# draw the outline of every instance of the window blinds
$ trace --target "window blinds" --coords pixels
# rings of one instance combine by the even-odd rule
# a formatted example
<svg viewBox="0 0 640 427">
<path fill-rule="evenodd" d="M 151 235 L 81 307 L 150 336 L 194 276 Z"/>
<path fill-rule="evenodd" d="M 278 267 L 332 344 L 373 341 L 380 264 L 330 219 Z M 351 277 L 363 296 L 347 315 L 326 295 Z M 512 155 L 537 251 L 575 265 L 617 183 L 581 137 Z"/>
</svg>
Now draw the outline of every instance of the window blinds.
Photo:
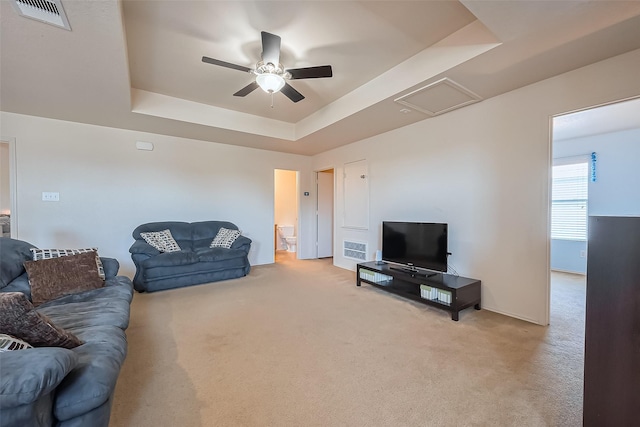
<svg viewBox="0 0 640 427">
<path fill-rule="evenodd" d="M 562 164 L 553 166 L 552 185 L 551 228 L 551 238 L 569 240 L 587 240 L 587 212 L 589 167 L 587 161 L 580 160 L 576 163 Z"/>
</svg>

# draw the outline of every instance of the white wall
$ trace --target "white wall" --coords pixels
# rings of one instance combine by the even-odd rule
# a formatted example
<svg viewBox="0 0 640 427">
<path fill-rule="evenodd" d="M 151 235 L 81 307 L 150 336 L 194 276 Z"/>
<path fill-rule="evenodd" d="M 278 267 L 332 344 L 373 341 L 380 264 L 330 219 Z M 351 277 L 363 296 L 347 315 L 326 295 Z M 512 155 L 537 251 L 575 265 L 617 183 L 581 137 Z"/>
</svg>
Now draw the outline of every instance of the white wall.
<svg viewBox="0 0 640 427">
<path fill-rule="evenodd" d="M 282 170 L 275 170 L 275 204 L 274 215 L 275 223 L 279 226 L 286 225 L 290 225 L 294 226 L 294 235 L 296 235 L 297 227 L 297 175 L 296 171 Z M 279 236 L 276 240 L 278 250 L 286 249 L 285 244 L 284 246 Z"/>
<path fill-rule="evenodd" d="M 292 169 L 301 171 L 301 183 L 307 188 L 311 186 L 312 176 L 309 157 L 131 131 L 7 113 L 2 113 L 2 131 L 5 136 L 15 137 L 17 164 L 17 197 L 19 221 L 18 238 L 40 247 L 75 247 L 98 246 L 100 255 L 118 258 L 122 274 L 132 275 L 135 271 L 128 250 L 133 241 L 131 233 L 137 225 L 152 221 L 176 220 L 181 221 L 227 220 L 236 224 L 253 242 L 249 258 L 253 265 L 273 262 L 274 186 L 273 169 Z M 60 202 L 43 202 L 40 195 L 44 191 L 60 192 Z M 136 141 L 151 141 L 155 146 L 154 151 L 140 151 L 135 148 Z M 302 200 L 302 217 L 307 221 L 313 220 L 313 206 L 307 206 Z M 302 255 L 308 257 L 313 248 L 313 234 L 309 242 L 302 241 Z"/>
<path fill-rule="evenodd" d="M 553 152 L 554 157 L 567 157 L 596 152 L 596 182 L 589 181 L 588 193 L 589 197 L 588 207 L 590 216 L 640 216 L 640 210 L 640 143 L 640 128 L 579 138 L 554 141 Z"/>
<path fill-rule="evenodd" d="M 640 49 L 467 107 L 315 156 L 312 167 L 319 169 L 326 165 L 336 165 L 337 189 L 337 226 L 336 241 L 341 242 L 345 237 L 369 242 L 370 260 L 381 243 L 381 221 L 386 220 L 445 222 L 449 224 L 450 262 L 461 275 L 482 280 L 482 304 L 484 308 L 541 324 L 548 323 L 549 243 L 550 122 L 553 115 L 640 94 L 640 80 L 636 77 L 640 64 Z M 370 230 L 358 231 L 340 228 L 339 219 L 343 212 L 341 165 L 365 158 L 368 162 L 370 181 Z M 334 259 L 336 265 L 353 270 L 355 263 L 336 252 Z"/>
<path fill-rule="evenodd" d="M 254 242 L 250 257 L 253 265 L 273 262 L 274 169 L 301 170 L 299 193 L 309 192 L 311 197 L 300 197 L 299 259 L 313 257 L 315 229 L 315 187 L 311 171 L 336 167 L 336 243 L 346 238 L 368 241 L 371 259 L 380 242 L 381 220 L 418 220 L 450 223 L 450 262 L 461 275 L 482 279 L 484 308 L 542 324 L 548 322 L 550 117 L 554 115 L 640 95 L 640 49 L 611 59 L 427 120 L 318 155 L 313 158 L 6 113 L 1 114 L 3 136 L 16 138 L 18 189 L 19 237 L 39 246 L 99 246 L 102 255 L 119 258 L 127 275 L 134 271 L 128 253 L 132 229 L 140 223 L 157 220 L 233 220 Z M 366 158 L 370 179 L 370 229 L 356 232 L 339 228 L 343 207 L 342 166 L 346 163 Z M 135 140 L 152 141 L 157 147 L 152 153 L 134 150 Z M 41 202 L 41 191 L 60 191 L 61 202 Z M 353 269 L 354 263 L 335 253 L 334 262 L 340 267 Z"/>
<path fill-rule="evenodd" d="M 588 185 L 588 215 L 633 216 L 640 216 L 640 169 L 637 164 L 640 157 L 640 129 L 631 129 L 623 131 L 562 140 L 555 140 L 553 144 L 553 157 L 558 158 L 582 155 L 589 155 L 593 152 L 597 153 L 596 168 L 596 182 L 589 180 Z M 586 241 L 573 241 L 553 240 L 551 248 L 551 269 L 586 274 Z"/>
</svg>

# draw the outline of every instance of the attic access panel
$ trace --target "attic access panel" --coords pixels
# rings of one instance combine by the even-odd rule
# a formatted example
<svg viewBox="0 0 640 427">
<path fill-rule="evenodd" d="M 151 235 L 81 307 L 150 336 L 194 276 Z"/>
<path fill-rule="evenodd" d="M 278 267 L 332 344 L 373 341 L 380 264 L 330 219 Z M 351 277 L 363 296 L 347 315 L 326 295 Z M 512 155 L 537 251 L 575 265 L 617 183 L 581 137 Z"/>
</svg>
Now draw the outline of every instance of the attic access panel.
<svg viewBox="0 0 640 427">
<path fill-rule="evenodd" d="M 398 103 L 431 116 L 435 116 L 482 100 L 482 98 L 478 95 L 459 84 L 447 78 L 444 78 L 393 100 Z"/>
</svg>

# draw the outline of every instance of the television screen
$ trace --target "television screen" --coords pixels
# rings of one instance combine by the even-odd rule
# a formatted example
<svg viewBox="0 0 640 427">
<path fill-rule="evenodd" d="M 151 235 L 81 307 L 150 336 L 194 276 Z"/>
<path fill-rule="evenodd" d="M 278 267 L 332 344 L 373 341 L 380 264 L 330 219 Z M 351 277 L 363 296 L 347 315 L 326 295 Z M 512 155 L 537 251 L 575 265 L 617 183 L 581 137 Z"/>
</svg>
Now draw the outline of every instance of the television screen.
<svg viewBox="0 0 640 427">
<path fill-rule="evenodd" d="M 391 222 L 384 221 L 382 225 L 382 256 L 383 260 L 415 267 L 444 272 L 447 272 L 447 259 L 448 247 L 447 232 L 448 228 L 447 224 L 441 223 Z"/>
</svg>

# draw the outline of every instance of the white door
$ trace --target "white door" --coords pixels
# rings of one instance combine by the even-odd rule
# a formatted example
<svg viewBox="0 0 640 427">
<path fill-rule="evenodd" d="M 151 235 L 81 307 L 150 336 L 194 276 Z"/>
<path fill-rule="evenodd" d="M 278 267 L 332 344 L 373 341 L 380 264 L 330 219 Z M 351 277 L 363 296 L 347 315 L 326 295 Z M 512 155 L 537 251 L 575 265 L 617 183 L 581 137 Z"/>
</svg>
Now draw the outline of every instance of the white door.
<svg viewBox="0 0 640 427">
<path fill-rule="evenodd" d="M 333 193 L 334 177 L 333 170 L 317 172 L 317 196 L 318 194 L 317 213 L 318 234 L 317 243 L 317 258 L 333 257 Z"/>
</svg>

